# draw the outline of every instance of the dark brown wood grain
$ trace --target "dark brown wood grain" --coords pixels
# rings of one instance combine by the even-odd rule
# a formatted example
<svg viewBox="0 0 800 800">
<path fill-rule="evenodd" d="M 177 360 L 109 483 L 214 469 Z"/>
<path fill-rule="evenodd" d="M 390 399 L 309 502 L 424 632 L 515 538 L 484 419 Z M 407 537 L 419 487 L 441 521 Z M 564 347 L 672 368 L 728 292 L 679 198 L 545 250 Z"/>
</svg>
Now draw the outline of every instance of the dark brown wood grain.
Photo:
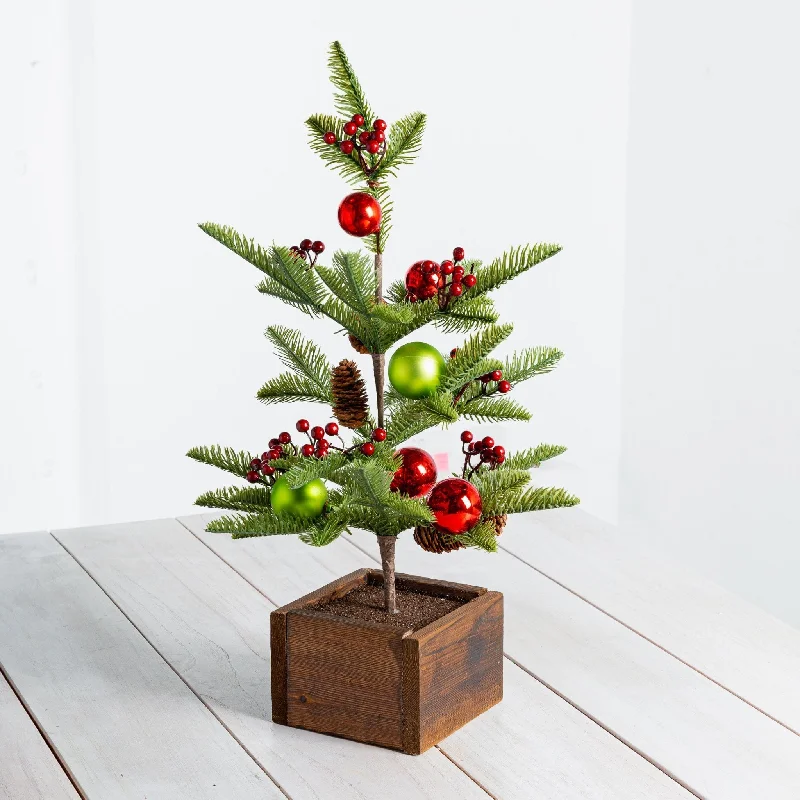
<svg viewBox="0 0 800 800">
<path fill-rule="evenodd" d="M 280 723 L 419 754 L 502 699 L 502 595 L 483 588 L 401 574 L 397 576 L 398 586 L 437 596 L 456 597 L 468 602 L 414 633 L 387 625 L 304 609 L 342 596 L 364 582 L 381 585 L 381 572 L 362 568 L 279 609 L 271 614 L 273 721 Z"/>
</svg>

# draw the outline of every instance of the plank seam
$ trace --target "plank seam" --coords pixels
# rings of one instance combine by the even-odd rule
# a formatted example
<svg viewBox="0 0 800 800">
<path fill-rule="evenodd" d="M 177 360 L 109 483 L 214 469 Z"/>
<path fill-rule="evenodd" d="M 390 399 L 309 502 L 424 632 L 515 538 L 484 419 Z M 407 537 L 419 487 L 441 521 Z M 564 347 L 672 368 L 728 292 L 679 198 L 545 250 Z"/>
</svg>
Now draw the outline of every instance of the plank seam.
<svg viewBox="0 0 800 800">
<path fill-rule="evenodd" d="M 614 738 L 679 785 L 700 800 L 706 800 L 703 795 L 699 794 L 664 767 L 645 753 L 638 749 L 625 739 L 617 734 L 580 706 L 521 664 L 508 654 L 504 652 L 504 657 L 509 661 L 572 707 Z M 350 544 L 368 557 L 378 561 L 374 557 L 358 544 L 351 541 L 345 540 Z M 461 767 L 446 753 L 442 751 L 455 765 Z M 490 794 L 481 784 L 475 781 L 482 788 Z"/>
<path fill-rule="evenodd" d="M 46 732 L 33 711 L 29 706 L 11 678 L 8 672 L 0 661 L 0 675 L 6 682 L 35 727 L 80 798 L 83 800 L 88 800 L 88 797 L 79 784 L 76 777 L 72 773 L 59 751 Z"/>
<path fill-rule="evenodd" d="M 707 680 L 735 697 L 747 705 L 797 736 L 800 736 L 800 732 L 775 717 L 763 709 L 671 651 L 667 648 L 600 606 L 588 598 L 532 564 L 503 545 L 498 545 L 499 549 L 521 562 L 545 578 L 584 602 L 657 648 Z"/>
<path fill-rule="evenodd" d="M 471 780 L 493 800 L 501 800 L 496 795 L 491 792 L 479 781 L 473 776 L 460 764 L 444 750 L 438 743 L 434 748 L 437 750 L 449 761 L 467 777 Z"/>
<path fill-rule="evenodd" d="M 76 563 L 126 619 L 143 639 L 187 688 L 200 702 L 224 729 L 262 771 L 267 777 L 288 800 L 293 799 L 277 780 L 258 760 L 245 744 L 241 741 L 229 727 L 209 705 L 201 695 L 197 693 L 187 681 L 173 666 L 105 589 L 85 566 L 76 555 L 72 553 L 66 545 L 58 539 L 54 533 L 50 531 L 52 537 Z"/>
</svg>

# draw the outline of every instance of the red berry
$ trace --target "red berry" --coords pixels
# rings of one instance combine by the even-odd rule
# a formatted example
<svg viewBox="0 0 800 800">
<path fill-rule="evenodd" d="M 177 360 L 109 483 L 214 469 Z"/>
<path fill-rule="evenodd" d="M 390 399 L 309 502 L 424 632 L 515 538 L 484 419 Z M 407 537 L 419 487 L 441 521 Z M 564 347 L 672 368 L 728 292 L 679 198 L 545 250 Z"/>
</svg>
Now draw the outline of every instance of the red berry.
<svg viewBox="0 0 800 800">
<path fill-rule="evenodd" d="M 370 140 L 370 136 L 369 132 L 365 131 L 363 131 L 363 132 L 359 134 L 359 140 L 361 144 L 365 144 Z"/>
<path fill-rule="evenodd" d="M 477 277 L 473 274 L 468 274 L 464 276 L 463 282 L 469 289 L 475 286 L 477 282 Z"/>
<path fill-rule="evenodd" d="M 348 136 L 354 135 L 357 131 L 359 126 L 353 122 L 349 122 L 344 125 L 344 133 Z"/>
<path fill-rule="evenodd" d="M 316 426 L 311 429 L 310 433 L 313 439 L 320 440 L 324 438 L 325 433 L 324 429 L 320 426 Z"/>
<path fill-rule="evenodd" d="M 506 459 L 505 454 L 500 454 L 502 455 L 496 455 L 495 458 L 495 463 L 499 465 L 503 463 Z"/>
<path fill-rule="evenodd" d="M 428 299 L 436 296 L 438 291 L 436 286 L 430 285 L 426 285 L 420 292 L 420 297 L 423 299 Z"/>
<path fill-rule="evenodd" d="M 453 271 L 454 279 L 463 279 L 465 271 L 463 267 L 459 266 L 456 266 Z"/>
<path fill-rule="evenodd" d="M 464 260 L 465 255 L 465 250 L 461 247 L 456 247 L 453 251 L 453 258 L 456 262 Z"/>
<path fill-rule="evenodd" d="M 364 116 L 360 114 L 357 114 L 352 117 L 352 122 L 358 126 L 358 127 L 362 127 L 365 122 Z"/>
<path fill-rule="evenodd" d="M 441 270 L 444 275 L 451 275 L 454 271 L 454 264 L 450 261 L 444 261 L 441 265 Z"/>
<path fill-rule="evenodd" d="M 280 444 L 287 444 L 291 442 L 291 435 L 287 432 L 280 432 L 278 439 Z"/>
<path fill-rule="evenodd" d="M 493 437 L 487 436 L 482 439 L 482 444 L 484 449 L 492 449 L 495 444 Z"/>
<path fill-rule="evenodd" d="M 246 478 L 248 482 L 253 483 L 258 482 L 260 477 L 258 472 L 252 470 L 247 472 Z"/>
<path fill-rule="evenodd" d="M 478 440 L 471 445 L 472 450 L 475 452 L 479 452 L 484 449 L 483 441 L 482 440 Z"/>
<path fill-rule="evenodd" d="M 375 131 L 372 136 L 373 141 L 381 142 L 385 141 L 385 133 L 382 131 Z"/>
<path fill-rule="evenodd" d="M 458 352 L 458 348 L 453 348 L 450 352 L 450 359 L 455 358 Z"/>
<path fill-rule="evenodd" d="M 266 451 L 262 453 L 261 460 L 263 461 L 267 461 L 269 457 L 269 452 L 266 452 Z"/>
<path fill-rule="evenodd" d="M 325 433 L 330 436 L 334 436 L 338 434 L 339 430 L 338 424 L 334 422 L 329 422 L 325 427 Z"/>
<path fill-rule="evenodd" d="M 467 443 L 472 442 L 473 438 L 473 432 L 466 430 L 462 432 L 460 437 L 462 442 Z"/>
<path fill-rule="evenodd" d="M 491 461 L 495 458 L 492 452 L 493 451 L 484 449 L 480 454 L 480 458 L 481 462 L 486 463 Z"/>
<path fill-rule="evenodd" d="M 296 422 L 296 427 L 297 431 L 302 432 L 308 432 L 310 425 L 308 421 L 309 420 L 301 419 Z"/>
<path fill-rule="evenodd" d="M 340 143 L 340 151 L 347 155 L 351 154 L 354 148 L 354 143 L 350 140 L 345 140 Z"/>
<path fill-rule="evenodd" d="M 280 446 L 280 442 L 278 438 L 273 438 L 269 440 L 269 444 L 268 445 L 269 449 L 274 449 Z"/>
<path fill-rule="evenodd" d="M 511 384 L 507 380 L 503 380 L 498 383 L 498 391 L 501 393 L 505 393 L 509 392 L 511 388 Z"/>
<path fill-rule="evenodd" d="M 422 263 L 422 268 L 424 272 L 429 273 L 436 271 L 439 265 L 435 262 L 431 260 L 424 260 Z"/>
<path fill-rule="evenodd" d="M 366 147 L 367 151 L 372 154 L 377 154 L 380 149 L 380 143 L 376 141 L 369 141 Z"/>
<path fill-rule="evenodd" d="M 306 238 L 301 241 L 300 246 L 300 250 L 306 251 L 310 250 L 312 245 L 312 240 Z"/>
<path fill-rule="evenodd" d="M 323 449 L 327 451 L 330 447 L 330 443 L 325 439 L 322 439 L 317 441 L 316 445 L 316 449 Z"/>
<path fill-rule="evenodd" d="M 490 375 L 492 381 L 500 381 L 502 378 L 502 371 L 498 369 L 491 372 Z"/>
<path fill-rule="evenodd" d="M 361 445 L 360 449 L 363 454 L 367 456 L 372 456 L 375 451 L 375 445 L 371 442 L 366 442 Z"/>
<path fill-rule="evenodd" d="M 312 456 L 314 453 L 314 446 L 309 443 L 302 446 L 301 451 L 302 455 L 308 457 Z"/>
<path fill-rule="evenodd" d="M 373 125 L 374 131 L 385 131 L 387 127 L 387 123 L 381 119 L 376 119 Z"/>
<path fill-rule="evenodd" d="M 458 296 L 462 295 L 464 291 L 464 286 L 460 283 L 455 283 L 455 282 L 450 285 L 450 290 L 449 288 L 450 295 L 454 296 Z"/>
<path fill-rule="evenodd" d="M 282 454 L 281 450 L 276 448 L 270 450 L 267 455 L 267 460 L 274 460 L 280 458 Z"/>
<path fill-rule="evenodd" d="M 336 143 L 336 135 L 332 132 L 326 132 L 323 138 L 326 144 L 332 145 Z"/>
<path fill-rule="evenodd" d="M 268 464 L 266 464 L 261 466 L 261 472 L 266 476 L 271 476 L 276 472 L 275 468 Z"/>
<path fill-rule="evenodd" d="M 480 377 L 480 381 L 485 384 L 489 382 L 491 379 L 491 375 L 489 374 L 485 374 L 481 376 Z"/>
<path fill-rule="evenodd" d="M 314 450 L 314 456 L 319 459 L 324 458 L 328 453 L 328 448 L 318 447 Z"/>
<path fill-rule="evenodd" d="M 312 243 L 311 248 L 312 251 L 317 254 L 321 254 L 325 249 L 325 244 L 321 241 L 317 240 Z"/>
<path fill-rule="evenodd" d="M 385 429 L 381 428 L 376 428 L 372 433 L 372 437 L 373 441 L 381 442 L 385 441 L 387 434 Z"/>
<path fill-rule="evenodd" d="M 500 457 L 505 457 L 505 448 L 499 445 L 493 446 L 493 451 L 495 458 Z"/>
<path fill-rule="evenodd" d="M 427 275 L 426 279 L 428 284 L 439 287 L 441 279 L 440 275 L 435 272 L 432 272 Z"/>
</svg>

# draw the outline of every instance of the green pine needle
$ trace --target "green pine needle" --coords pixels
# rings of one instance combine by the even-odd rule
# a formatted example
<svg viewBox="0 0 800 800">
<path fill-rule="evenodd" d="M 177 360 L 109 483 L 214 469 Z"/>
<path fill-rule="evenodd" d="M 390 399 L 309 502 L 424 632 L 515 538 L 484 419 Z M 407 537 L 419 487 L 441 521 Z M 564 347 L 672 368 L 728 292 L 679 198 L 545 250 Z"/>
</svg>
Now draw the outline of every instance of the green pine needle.
<svg viewBox="0 0 800 800">
<path fill-rule="evenodd" d="M 465 533 L 456 538 L 457 540 L 468 547 L 477 548 L 492 553 L 496 552 L 498 548 L 495 526 L 491 521 L 486 520 L 482 520 L 474 527 Z"/>
<path fill-rule="evenodd" d="M 464 417 L 482 423 L 509 421 L 515 420 L 520 421 L 530 421 L 531 413 L 517 402 L 505 397 L 483 397 L 479 396 L 468 401 L 458 404 L 458 411 Z"/>
<path fill-rule="evenodd" d="M 226 515 L 210 522 L 205 529 L 209 532 L 230 533 L 233 539 L 262 536 L 301 534 L 307 531 L 310 526 L 309 521 L 305 519 L 281 514 L 277 515 L 270 511 L 264 511 L 257 514 L 244 514 Z"/>
<path fill-rule="evenodd" d="M 497 469 L 503 471 L 510 470 L 523 470 L 540 467 L 541 462 L 558 456 L 567 450 L 565 446 L 546 444 L 543 443 L 534 448 L 517 452 L 507 457 L 503 465 Z"/>
<path fill-rule="evenodd" d="M 214 445 L 209 447 L 205 446 L 191 448 L 186 455 L 190 458 L 205 464 L 211 465 L 244 479 L 250 468 L 250 463 L 254 456 L 245 452 L 236 451 L 231 448 Z"/>
<path fill-rule="evenodd" d="M 348 120 L 358 113 L 365 118 L 365 126 L 370 129 L 374 120 L 373 113 L 358 79 L 340 42 L 334 41 L 330 46 L 329 51 L 328 66 L 330 74 L 330 79 L 337 91 L 334 96 L 334 103 L 336 110 Z"/>
<path fill-rule="evenodd" d="M 472 379 L 479 378 L 481 373 L 476 371 L 480 362 L 487 356 L 513 332 L 513 324 L 499 324 L 489 326 L 470 337 L 458 348 L 456 356 L 447 360 L 445 369 L 442 376 L 441 385 L 445 389 L 456 390 Z"/>
<path fill-rule="evenodd" d="M 401 165 L 413 163 L 421 147 L 426 121 L 426 115 L 420 112 L 414 112 L 402 118 L 394 123 L 387 132 L 387 151 L 377 170 L 372 176 L 373 180 L 385 179 L 388 175 L 397 176 L 397 170 Z"/>
<path fill-rule="evenodd" d="M 247 512 L 254 512 L 259 513 L 270 507 L 270 494 L 269 489 L 263 486 L 251 486 L 247 487 L 228 487 L 206 492 L 196 499 L 195 504 L 202 507 L 225 509 Z"/>
<path fill-rule="evenodd" d="M 545 243 L 540 244 L 528 245 L 513 248 L 487 265 L 476 270 L 477 284 L 470 292 L 471 296 L 488 293 L 556 254 L 562 249 L 560 245 Z"/>
</svg>

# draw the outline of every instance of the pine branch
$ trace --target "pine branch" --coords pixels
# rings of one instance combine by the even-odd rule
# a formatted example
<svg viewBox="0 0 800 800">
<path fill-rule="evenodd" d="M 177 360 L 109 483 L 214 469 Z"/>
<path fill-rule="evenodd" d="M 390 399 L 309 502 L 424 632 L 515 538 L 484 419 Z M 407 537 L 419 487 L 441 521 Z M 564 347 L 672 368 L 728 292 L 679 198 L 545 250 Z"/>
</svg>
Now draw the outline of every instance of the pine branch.
<svg viewBox="0 0 800 800">
<path fill-rule="evenodd" d="M 527 490 L 517 499 L 508 502 L 497 513 L 520 513 L 555 508 L 575 506 L 580 503 L 580 499 L 561 488 L 538 487 Z"/>
<path fill-rule="evenodd" d="M 336 540 L 343 532 L 347 530 L 347 526 L 334 515 L 330 515 L 321 525 L 314 525 L 308 530 L 300 533 L 299 537 L 305 544 L 316 547 L 321 547 L 326 546 Z"/>
<path fill-rule="evenodd" d="M 426 120 L 425 114 L 418 112 L 414 112 L 395 122 L 390 128 L 387 136 L 388 144 L 386 153 L 375 173 L 371 176 L 372 180 L 379 180 L 389 175 L 397 177 L 397 171 L 401 165 L 413 163 L 421 147 Z"/>
<path fill-rule="evenodd" d="M 499 316 L 494 306 L 492 299 L 485 295 L 460 297 L 455 303 L 451 302 L 447 309 L 441 311 L 434 321 L 435 325 L 446 333 L 467 332 L 480 326 L 494 324 Z"/>
<path fill-rule="evenodd" d="M 257 291 L 263 294 L 274 297 L 308 315 L 314 317 L 319 315 L 318 309 L 314 306 L 306 303 L 281 284 L 269 277 L 265 277 L 256 287 Z"/>
<path fill-rule="evenodd" d="M 442 376 L 441 387 L 447 389 L 456 390 L 472 379 L 482 374 L 475 371 L 478 363 L 483 359 L 512 333 L 514 327 L 510 324 L 501 324 L 488 326 L 467 339 L 458 349 L 456 356 L 448 360 Z"/>
<path fill-rule="evenodd" d="M 270 270 L 269 275 L 296 295 L 300 301 L 319 310 L 325 297 L 319 278 L 315 270 L 309 268 L 305 260 L 297 257 L 286 247 L 274 246 L 270 250 Z"/>
<path fill-rule="evenodd" d="M 484 515 L 489 516 L 505 513 L 508 506 L 518 500 L 523 494 L 531 479 L 529 472 L 525 470 L 493 470 L 482 475 L 479 473 L 472 479 L 481 494 Z"/>
<path fill-rule="evenodd" d="M 550 372 L 563 356 L 563 352 L 554 347 L 538 346 L 515 353 L 507 359 L 502 368 L 504 379 L 509 381 L 514 385 L 538 375 Z"/>
<path fill-rule="evenodd" d="M 521 451 L 508 456 L 502 466 L 497 469 L 501 471 L 528 469 L 540 467 L 541 462 L 555 457 L 565 452 L 567 448 L 563 446 L 546 444 L 542 443 L 535 448 Z"/>
<path fill-rule="evenodd" d="M 406 294 L 406 289 L 405 282 L 399 280 L 391 283 L 386 290 L 384 294 L 385 298 L 391 303 L 396 304 L 402 304 L 405 302 Z M 410 309 L 410 304 L 407 305 Z"/>
<path fill-rule="evenodd" d="M 257 398 L 266 404 L 271 404 L 295 402 L 317 402 L 330 405 L 332 400 L 329 390 L 321 390 L 318 385 L 306 378 L 290 373 L 283 373 L 268 380 L 257 392 Z"/>
<path fill-rule="evenodd" d="M 468 547 L 478 548 L 491 553 L 497 552 L 498 547 L 495 526 L 491 521 L 483 520 L 474 527 L 465 533 L 455 538 L 460 542 Z"/>
<path fill-rule="evenodd" d="M 388 184 L 384 182 L 376 184 L 370 175 L 369 183 L 365 191 L 377 200 L 381 208 L 381 218 L 380 229 L 377 234 L 365 238 L 365 247 L 372 253 L 382 253 L 385 249 L 386 243 L 392 228 L 392 221 L 393 203 L 390 197 Z M 369 156 L 374 164 L 375 156 Z"/>
<path fill-rule="evenodd" d="M 300 377 L 305 378 L 315 389 L 322 402 L 332 402 L 332 396 L 330 390 L 330 377 L 332 368 L 322 350 L 315 344 L 305 339 L 300 331 L 282 326 L 275 325 L 267 328 L 265 335 L 273 345 L 281 362 Z"/>
<path fill-rule="evenodd" d="M 471 297 L 489 292 L 527 271 L 536 265 L 558 253 L 562 249 L 560 245 L 543 243 L 513 248 L 487 265 L 476 270 L 477 284 L 470 292 Z"/>
<path fill-rule="evenodd" d="M 338 146 L 327 144 L 323 139 L 325 132 L 332 132 L 337 136 L 337 141 L 341 141 L 346 137 L 343 131 L 344 124 L 348 121 L 329 115 L 316 114 L 306 119 L 306 124 L 309 134 L 309 144 L 311 148 L 323 161 L 327 167 L 336 171 L 353 187 L 364 181 L 364 173 L 355 150 L 349 155 L 342 152 Z"/>
<path fill-rule="evenodd" d="M 258 536 L 287 535 L 304 533 L 308 531 L 310 524 L 307 519 L 281 514 L 277 515 L 270 511 L 266 511 L 256 514 L 238 514 L 230 516 L 224 516 L 209 523 L 206 528 L 207 532 L 230 533 L 234 539 Z"/>
<path fill-rule="evenodd" d="M 394 405 L 386 427 L 387 431 L 387 440 L 396 446 L 410 438 L 432 427 L 440 425 L 446 426 L 458 420 L 458 414 L 453 407 L 453 396 L 448 392 L 441 392 L 426 398 L 415 400 L 405 400 Z"/>
<path fill-rule="evenodd" d="M 484 423 L 516 420 L 521 421 L 528 421 L 532 418 L 530 412 L 515 401 L 502 397 L 486 397 L 478 396 L 466 402 L 460 402 L 457 406 L 457 410 L 463 417 Z"/>
<path fill-rule="evenodd" d="M 328 64 L 330 75 L 330 79 L 337 91 L 334 96 L 334 103 L 336 110 L 349 120 L 356 114 L 362 115 L 368 128 L 371 128 L 374 120 L 373 113 L 357 77 L 342 46 L 337 40 L 330 44 Z"/>
<path fill-rule="evenodd" d="M 317 271 L 321 279 L 334 295 L 356 312 L 365 316 L 369 315 L 373 306 L 376 288 L 374 269 L 368 257 L 361 253 L 337 251 L 334 255 L 332 268 L 316 267 Z"/>
<path fill-rule="evenodd" d="M 297 488 L 315 479 L 329 480 L 339 484 L 341 479 L 337 479 L 337 472 L 349 462 L 344 455 L 336 451 L 330 451 L 327 457 L 323 459 L 311 458 L 303 458 L 283 475 L 292 488 Z"/>
<path fill-rule="evenodd" d="M 410 304 L 386 305 L 375 317 L 376 335 L 378 342 L 379 352 L 385 352 L 397 342 L 434 320 L 440 312 L 435 298 L 420 303 Z"/>
<path fill-rule="evenodd" d="M 270 508 L 270 491 L 265 487 L 254 487 L 228 487 L 203 493 L 195 500 L 195 505 L 206 507 L 258 513 Z"/>
<path fill-rule="evenodd" d="M 250 463 L 254 456 L 244 452 L 238 452 L 230 448 L 223 448 L 218 445 L 208 447 L 204 446 L 191 448 L 186 455 L 191 458 L 202 463 L 214 466 L 244 479 L 250 468 Z"/>
</svg>

